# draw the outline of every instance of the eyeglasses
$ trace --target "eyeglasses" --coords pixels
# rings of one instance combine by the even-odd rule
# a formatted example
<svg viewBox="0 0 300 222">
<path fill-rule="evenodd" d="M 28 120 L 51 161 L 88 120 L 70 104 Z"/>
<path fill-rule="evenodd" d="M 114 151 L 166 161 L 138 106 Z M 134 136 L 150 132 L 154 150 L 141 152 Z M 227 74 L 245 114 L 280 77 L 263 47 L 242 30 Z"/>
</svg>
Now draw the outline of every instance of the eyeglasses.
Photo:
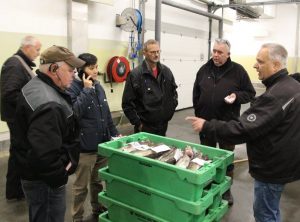
<svg viewBox="0 0 300 222">
<path fill-rule="evenodd" d="M 161 52 L 161 50 L 157 50 L 159 51 L 149 51 L 149 53 L 153 55 L 156 54 L 160 54 Z"/>
<path fill-rule="evenodd" d="M 216 41 L 214 42 L 225 44 L 229 47 L 230 50 L 231 46 L 231 45 L 229 41 L 225 39 L 218 38 L 214 40 Z"/>
</svg>

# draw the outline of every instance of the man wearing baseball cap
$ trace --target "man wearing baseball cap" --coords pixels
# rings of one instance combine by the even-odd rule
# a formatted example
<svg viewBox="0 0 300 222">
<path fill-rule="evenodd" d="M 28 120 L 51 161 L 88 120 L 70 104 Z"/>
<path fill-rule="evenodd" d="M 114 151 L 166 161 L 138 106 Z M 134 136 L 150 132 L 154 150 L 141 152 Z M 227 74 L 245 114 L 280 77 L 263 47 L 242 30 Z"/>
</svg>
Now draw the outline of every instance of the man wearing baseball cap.
<svg viewBox="0 0 300 222">
<path fill-rule="evenodd" d="M 37 76 L 30 81 L 22 88 L 22 92 L 19 98 L 16 112 L 17 126 L 17 138 L 15 141 L 17 149 L 14 151 L 16 157 L 17 169 L 20 172 L 22 185 L 29 208 L 29 221 L 42 222 L 46 221 L 53 222 L 63 222 L 66 208 L 65 190 L 65 186 L 68 180 L 68 176 L 74 172 L 78 162 L 79 154 L 78 131 L 77 123 L 74 117 L 70 97 L 64 92 L 70 85 L 74 77 L 74 69 L 83 66 L 85 62 L 79 59 L 71 52 L 66 48 L 58 46 L 53 46 L 43 51 L 40 57 L 40 64 L 39 68 L 36 72 Z"/>
</svg>

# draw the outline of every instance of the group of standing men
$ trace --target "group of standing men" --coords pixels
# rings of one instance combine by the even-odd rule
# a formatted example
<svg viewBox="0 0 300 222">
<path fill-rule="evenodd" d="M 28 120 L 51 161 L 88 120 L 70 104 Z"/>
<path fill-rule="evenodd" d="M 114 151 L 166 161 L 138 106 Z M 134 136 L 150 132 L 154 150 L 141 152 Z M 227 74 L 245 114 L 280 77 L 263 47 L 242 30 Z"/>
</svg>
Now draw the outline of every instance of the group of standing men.
<svg viewBox="0 0 300 222">
<path fill-rule="evenodd" d="M 1 118 L 8 123 L 11 139 L 10 154 L 8 164 L 6 191 L 6 200 L 21 200 L 25 196 L 29 209 L 29 222 L 42 222 L 46 221 L 57 222 L 64 222 L 66 207 L 66 186 L 69 175 L 75 173 L 75 180 L 73 186 L 72 216 L 74 221 L 98 221 L 98 215 L 105 210 L 98 202 L 97 196 L 102 189 L 98 176 L 98 169 L 106 164 L 105 159 L 97 156 L 97 145 L 119 135 L 117 130 L 113 123 L 104 90 L 97 80 L 98 70 L 97 59 L 93 54 L 83 53 L 77 57 L 66 48 L 59 46 L 51 46 L 40 54 L 40 65 L 35 75 L 32 71 L 33 61 L 40 53 L 41 44 L 39 40 L 31 36 L 27 36 L 23 40 L 19 51 L 4 63 L 1 73 Z M 83 218 L 84 210 L 84 204 L 88 191 L 88 185 L 90 185 L 91 203 L 93 212 L 87 218 Z M 74 80 L 76 67 L 79 75 Z"/>
<path fill-rule="evenodd" d="M 53 46 L 45 50 L 41 55 L 39 68 L 36 75 L 32 73 L 33 61 L 39 54 L 41 43 L 33 36 L 24 37 L 19 51 L 4 63 L 1 73 L 1 119 L 7 122 L 10 131 L 11 141 L 7 178 L 6 199 L 20 199 L 24 196 L 23 190 L 29 206 L 29 221 L 45 221 L 45 217 L 52 221 L 63 221 L 66 207 L 65 198 L 65 186 L 69 175 L 75 172 L 76 177 L 73 187 L 74 202 L 72 208 L 73 221 L 97 221 L 98 214 L 105 210 L 97 201 L 97 193 L 103 189 L 97 177 L 97 170 L 106 164 L 106 160 L 97 155 L 97 144 L 110 140 L 112 136 L 120 136 L 113 123 L 104 90 L 97 80 L 98 69 L 96 56 L 88 53 L 81 54 L 77 57 L 65 47 Z M 299 94 L 300 84 L 288 76 L 286 68 L 287 52 L 280 44 L 264 44 L 258 54 L 255 67 L 267 89 L 263 95 L 254 100 L 255 92 L 248 75 L 244 68 L 230 59 L 230 43 L 223 39 L 216 39 L 213 47 L 212 58 L 200 68 L 197 74 L 193 90 L 193 104 L 196 117 L 188 117 L 194 129 L 199 132 L 201 144 L 229 150 L 233 150 L 235 144 L 247 142 L 250 173 L 255 179 L 255 190 L 254 213 L 257 222 L 280 221 L 279 201 L 284 184 L 299 179 L 300 175 L 299 163 L 300 157 L 296 147 L 300 138 L 297 133 L 300 129 L 300 103 Z M 144 45 L 143 51 L 145 58 L 144 62 L 130 72 L 125 85 L 122 101 L 122 108 L 134 128 L 134 133 L 142 131 L 165 136 L 169 121 L 172 117 L 178 104 L 177 86 L 171 70 L 160 62 L 160 46 L 156 40 L 148 40 Z M 88 182 L 90 185 L 91 201 L 93 213 L 88 219 L 83 220 L 83 205 L 87 195 Z M 241 104 L 252 102 L 252 106 L 240 117 Z M 223 196 L 233 205 L 233 198 L 230 190 Z M 227 168 L 227 175 L 233 177 L 233 164 Z M 78 77 L 74 79 L 74 69 L 78 67 Z"/>
</svg>

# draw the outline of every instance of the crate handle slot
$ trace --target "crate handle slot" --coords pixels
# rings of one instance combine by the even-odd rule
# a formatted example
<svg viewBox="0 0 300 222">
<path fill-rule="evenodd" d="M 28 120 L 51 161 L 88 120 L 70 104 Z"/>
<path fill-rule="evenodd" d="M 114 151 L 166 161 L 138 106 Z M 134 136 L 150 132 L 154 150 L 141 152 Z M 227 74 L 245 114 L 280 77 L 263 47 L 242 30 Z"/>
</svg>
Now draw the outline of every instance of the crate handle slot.
<svg viewBox="0 0 300 222">
<path fill-rule="evenodd" d="M 130 211 L 130 214 L 133 215 L 137 216 L 139 221 L 154 222 L 159 222 L 155 220 L 147 217 L 143 215 L 136 213 L 138 212 Z"/>
<path fill-rule="evenodd" d="M 139 192 L 144 194 L 148 196 L 151 196 L 151 193 L 144 190 L 138 190 Z"/>
<path fill-rule="evenodd" d="M 153 166 L 148 163 L 140 162 L 139 163 L 139 164 L 144 166 L 151 167 Z"/>
</svg>

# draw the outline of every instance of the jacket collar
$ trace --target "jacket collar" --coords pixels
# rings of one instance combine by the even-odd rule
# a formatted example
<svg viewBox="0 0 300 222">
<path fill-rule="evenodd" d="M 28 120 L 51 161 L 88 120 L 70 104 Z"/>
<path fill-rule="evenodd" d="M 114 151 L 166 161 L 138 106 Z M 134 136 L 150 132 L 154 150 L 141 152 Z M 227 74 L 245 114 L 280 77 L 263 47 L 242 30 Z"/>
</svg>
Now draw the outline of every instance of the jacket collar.
<svg viewBox="0 0 300 222">
<path fill-rule="evenodd" d="M 279 80 L 283 77 L 289 74 L 288 73 L 288 72 L 286 68 L 285 68 L 283 69 L 282 69 L 265 80 L 262 81 L 263 84 L 268 88 L 273 85 Z"/>
<path fill-rule="evenodd" d="M 32 70 L 32 67 L 36 67 L 36 64 L 32 61 L 24 54 L 22 50 L 19 49 L 15 54 L 15 55 L 19 55 Z"/>
<path fill-rule="evenodd" d="M 221 66 L 216 66 L 213 61 L 212 58 L 208 61 L 209 66 L 213 71 L 214 75 L 219 76 L 225 74 L 232 66 L 232 62 L 230 56 L 225 63 Z"/>
<path fill-rule="evenodd" d="M 142 64 L 142 70 L 143 74 L 148 74 L 152 75 L 152 71 L 150 67 L 146 61 L 145 59 Z M 162 69 L 162 66 L 160 62 L 157 62 L 157 65 L 158 73 L 160 73 Z"/>
<path fill-rule="evenodd" d="M 60 93 L 60 94 L 67 95 L 65 91 L 60 88 L 55 84 L 51 78 L 39 70 L 36 70 L 37 75 L 39 79 L 40 79 L 44 82 L 46 83 Z"/>
</svg>

